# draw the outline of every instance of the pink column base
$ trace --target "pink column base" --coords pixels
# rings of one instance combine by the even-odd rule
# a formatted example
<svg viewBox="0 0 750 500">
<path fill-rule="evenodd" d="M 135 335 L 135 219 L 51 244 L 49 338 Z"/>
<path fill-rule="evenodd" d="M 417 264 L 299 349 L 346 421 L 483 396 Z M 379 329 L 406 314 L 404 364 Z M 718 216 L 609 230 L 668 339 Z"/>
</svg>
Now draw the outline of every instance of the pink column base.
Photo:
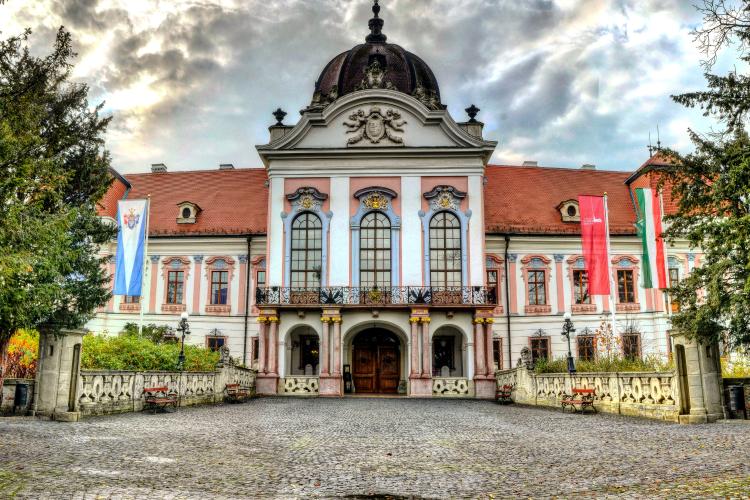
<svg viewBox="0 0 750 500">
<path fill-rule="evenodd" d="M 270 375 L 258 374 L 256 378 L 256 393 L 260 395 L 273 395 L 277 394 L 278 383 L 279 377 Z"/>
<path fill-rule="evenodd" d="M 410 389 L 410 397 L 432 397 L 432 378 L 422 378 L 410 377 L 409 381 Z"/>
<path fill-rule="evenodd" d="M 343 397 L 343 379 L 339 376 L 325 375 L 327 376 L 321 375 L 319 378 L 319 395 L 326 397 Z"/>
<path fill-rule="evenodd" d="M 475 393 L 475 397 L 478 399 L 494 399 L 496 390 L 496 382 L 494 378 L 484 377 L 480 379 L 476 378 L 474 379 Z"/>
</svg>

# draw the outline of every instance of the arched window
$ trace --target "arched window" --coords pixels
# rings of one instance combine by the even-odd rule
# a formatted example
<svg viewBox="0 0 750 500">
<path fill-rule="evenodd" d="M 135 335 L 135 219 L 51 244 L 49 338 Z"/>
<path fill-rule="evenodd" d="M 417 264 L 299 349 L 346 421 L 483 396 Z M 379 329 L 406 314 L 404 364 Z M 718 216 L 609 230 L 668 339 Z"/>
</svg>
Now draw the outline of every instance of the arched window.
<svg viewBox="0 0 750 500">
<path fill-rule="evenodd" d="M 430 278 L 432 287 L 458 287 L 462 286 L 461 232 L 459 219 L 453 214 L 449 212 L 439 212 L 431 219 L 429 231 L 430 245 Z"/>
<path fill-rule="evenodd" d="M 360 234 L 360 286 L 364 288 L 372 288 L 376 286 L 381 289 L 391 287 L 391 227 L 389 219 L 382 212 L 371 212 L 362 219 Z"/>
<path fill-rule="evenodd" d="M 321 281 L 322 249 L 322 226 L 320 218 L 311 213 L 303 212 L 292 222 L 291 249 L 291 286 L 296 289 L 320 287 Z"/>
</svg>

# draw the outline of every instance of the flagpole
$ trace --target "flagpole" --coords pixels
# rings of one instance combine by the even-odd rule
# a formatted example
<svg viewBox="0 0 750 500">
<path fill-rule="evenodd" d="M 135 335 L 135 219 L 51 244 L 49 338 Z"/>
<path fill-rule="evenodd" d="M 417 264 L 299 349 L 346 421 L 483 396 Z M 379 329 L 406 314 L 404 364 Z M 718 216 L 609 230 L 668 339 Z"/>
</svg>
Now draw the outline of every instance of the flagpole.
<svg viewBox="0 0 750 500">
<path fill-rule="evenodd" d="M 608 196 L 605 191 L 603 198 L 604 198 L 606 235 L 607 253 L 607 269 L 610 286 L 611 313 L 612 333 L 615 337 L 617 335 L 616 322 L 616 292 L 615 283 L 613 277 L 611 259 L 611 248 L 609 224 L 608 205 Z"/>
<path fill-rule="evenodd" d="M 142 268 L 143 270 L 142 276 L 145 277 L 148 270 L 148 246 L 149 236 L 150 214 L 150 193 L 147 197 L 146 224 L 145 229 L 145 237 Z M 144 315 L 143 300 L 144 294 L 143 285 L 145 280 L 141 278 L 141 293 L 139 299 L 139 324 L 138 331 L 139 337 L 142 335 Z"/>
</svg>

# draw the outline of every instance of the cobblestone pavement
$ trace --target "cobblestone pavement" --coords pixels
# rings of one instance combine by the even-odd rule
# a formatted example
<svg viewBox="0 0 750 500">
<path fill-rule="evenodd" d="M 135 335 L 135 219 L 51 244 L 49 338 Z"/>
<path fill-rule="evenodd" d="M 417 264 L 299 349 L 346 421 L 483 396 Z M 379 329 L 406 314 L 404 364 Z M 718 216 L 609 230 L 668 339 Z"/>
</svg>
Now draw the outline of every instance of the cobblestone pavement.
<svg viewBox="0 0 750 500">
<path fill-rule="evenodd" d="M 572 415 L 546 409 L 496 405 L 490 402 L 466 400 L 358 399 L 345 400 L 264 398 L 241 405 L 184 408 L 173 414 L 144 413 L 92 418 L 76 425 L 28 419 L 0 419 L 0 498 L 131 498 L 346 497 L 359 498 L 386 495 L 420 498 L 471 497 L 625 497 L 629 498 L 750 497 L 750 425 L 722 423 L 700 426 L 686 426 L 603 415 Z"/>
</svg>

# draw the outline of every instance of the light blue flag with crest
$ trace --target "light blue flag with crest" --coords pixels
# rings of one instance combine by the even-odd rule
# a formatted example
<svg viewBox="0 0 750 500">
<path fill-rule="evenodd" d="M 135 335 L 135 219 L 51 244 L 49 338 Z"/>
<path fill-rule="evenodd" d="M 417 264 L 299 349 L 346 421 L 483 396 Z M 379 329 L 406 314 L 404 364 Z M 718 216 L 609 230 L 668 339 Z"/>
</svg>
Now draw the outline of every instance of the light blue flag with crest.
<svg viewBox="0 0 750 500">
<path fill-rule="evenodd" d="M 119 228 L 116 261 L 114 295 L 141 296 L 144 265 L 144 249 L 145 245 L 148 210 L 148 200 L 120 200 L 118 204 L 118 214 L 117 219 Z"/>
</svg>

